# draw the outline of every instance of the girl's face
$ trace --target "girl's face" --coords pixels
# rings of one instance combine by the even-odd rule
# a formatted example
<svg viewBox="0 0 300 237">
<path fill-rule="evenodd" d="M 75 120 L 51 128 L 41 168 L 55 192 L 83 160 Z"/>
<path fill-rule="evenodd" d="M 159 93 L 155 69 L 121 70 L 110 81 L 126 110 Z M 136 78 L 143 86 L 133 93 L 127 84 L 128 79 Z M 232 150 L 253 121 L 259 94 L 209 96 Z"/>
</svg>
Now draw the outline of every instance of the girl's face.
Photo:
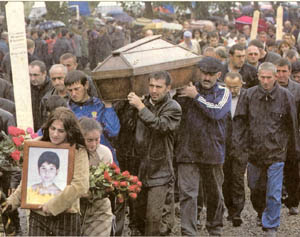
<svg viewBox="0 0 300 237">
<path fill-rule="evenodd" d="M 85 143 L 88 151 L 93 152 L 95 152 L 100 142 L 100 135 L 101 135 L 99 130 L 92 130 L 92 131 L 85 133 Z"/>
<path fill-rule="evenodd" d="M 51 143 L 58 145 L 65 142 L 66 140 L 67 134 L 64 128 L 63 122 L 60 120 L 54 120 L 52 124 L 50 125 L 49 130 L 49 135 Z"/>
<path fill-rule="evenodd" d="M 53 164 L 49 164 L 48 162 L 44 162 L 39 169 L 39 173 L 43 183 L 47 185 L 51 185 L 53 182 L 58 173 L 58 171 L 55 165 Z"/>
</svg>

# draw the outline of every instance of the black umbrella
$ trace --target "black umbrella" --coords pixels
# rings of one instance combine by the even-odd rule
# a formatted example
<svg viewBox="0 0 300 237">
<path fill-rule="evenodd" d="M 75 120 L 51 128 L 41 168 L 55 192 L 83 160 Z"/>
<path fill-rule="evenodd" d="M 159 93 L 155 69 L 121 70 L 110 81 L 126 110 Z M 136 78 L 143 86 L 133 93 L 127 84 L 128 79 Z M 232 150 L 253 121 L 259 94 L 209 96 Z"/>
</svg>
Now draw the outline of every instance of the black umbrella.
<svg viewBox="0 0 300 237">
<path fill-rule="evenodd" d="M 130 16 L 126 13 L 121 11 L 112 11 L 108 13 L 107 12 L 107 16 L 111 16 L 112 17 L 116 20 L 122 22 L 131 22 L 135 19 L 134 18 Z"/>
<path fill-rule="evenodd" d="M 39 23 L 37 26 L 38 29 L 46 30 L 53 29 L 61 27 L 65 27 L 65 24 L 63 22 L 59 21 L 47 21 L 45 22 Z"/>
</svg>

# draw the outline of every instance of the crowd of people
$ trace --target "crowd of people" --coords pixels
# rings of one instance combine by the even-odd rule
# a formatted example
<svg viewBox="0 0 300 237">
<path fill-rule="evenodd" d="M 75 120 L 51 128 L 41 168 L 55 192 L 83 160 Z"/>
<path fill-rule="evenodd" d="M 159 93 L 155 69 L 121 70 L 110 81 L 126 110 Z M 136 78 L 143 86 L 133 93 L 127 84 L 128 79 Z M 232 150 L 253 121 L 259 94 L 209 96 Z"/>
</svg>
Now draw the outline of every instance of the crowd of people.
<svg viewBox="0 0 300 237">
<path fill-rule="evenodd" d="M 115 21 L 106 23 L 104 19 L 95 19 L 92 29 L 79 30 L 85 27 L 80 24 L 56 31 L 44 31 L 28 25 L 27 30 L 28 61 L 34 129 L 41 136 L 37 139 L 57 145 L 67 143 L 76 144 L 74 173 L 71 184 L 36 210 L 30 211 L 28 235 L 72 235 L 97 236 L 122 235 L 126 210 L 129 206 L 129 227 L 132 236 L 149 236 L 170 235 L 174 226 L 174 204 L 180 204 L 181 235 L 199 236 L 197 226 L 200 212 L 206 210 L 206 228 L 210 236 L 222 236 L 223 219 L 227 218 L 235 228 L 243 224 L 242 213 L 245 203 L 244 179 L 246 173 L 253 208 L 257 213 L 257 225 L 262 228 L 268 236 L 275 236 L 280 224 L 280 211 L 284 202 L 291 215 L 298 215 L 299 193 L 299 143 L 300 87 L 299 31 L 289 20 L 285 20 L 282 40 L 276 40 L 272 25 L 267 31 L 259 31 L 256 39 L 250 39 L 251 25 L 245 25 L 239 32 L 235 27 L 218 21 L 215 28 L 192 29 L 188 21 L 183 21 L 183 31 L 163 34 L 163 38 L 197 54 L 201 58 L 195 66 L 192 81 L 186 87 L 175 90 L 171 89 L 172 78 L 167 71 L 154 72 L 148 75 L 148 94 L 141 98 L 133 92 L 129 93 L 127 100 L 114 102 L 103 101 L 89 73 L 115 50 L 139 38 L 152 36 L 155 32 L 148 30 L 132 37 L 129 28 Z M 128 170 L 132 175 L 137 175 L 144 185 L 136 200 L 129 200 L 124 203 L 117 203 L 114 197 L 89 201 L 89 166 L 101 163 L 117 163 L 122 171 Z M 0 83 L 0 130 L 7 132 L 8 127 L 16 124 L 16 111 L 14 101 L 12 73 L 7 32 L 2 32 L 0 43 L 1 78 Z M 2 178 L 4 194 L 9 195 L 2 213 L 14 213 L 12 220 L 19 235 L 20 227 L 16 210 L 20 205 L 22 188 L 19 180 Z"/>
</svg>

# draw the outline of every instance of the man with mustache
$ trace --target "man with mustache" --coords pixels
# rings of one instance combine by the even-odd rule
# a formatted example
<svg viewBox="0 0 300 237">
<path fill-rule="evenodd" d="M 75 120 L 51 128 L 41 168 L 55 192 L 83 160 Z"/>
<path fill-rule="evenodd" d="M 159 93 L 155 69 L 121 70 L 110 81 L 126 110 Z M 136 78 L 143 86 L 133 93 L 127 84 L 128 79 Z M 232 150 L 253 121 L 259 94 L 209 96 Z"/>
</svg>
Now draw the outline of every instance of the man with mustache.
<svg viewBox="0 0 300 237">
<path fill-rule="evenodd" d="M 205 57 L 196 65 L 195 78 L 195 85 L 191 84 L 180 90 L 177 99 L 182 108 L 182 120 L 179 128 L 175 151 L 178 168 L 178 181 L 180 196 L 181 234 L 187 236 L 198 236 L 197 229 L 197 203 L 200 181 L 203 185 L 203 191 L 207 198 L 207 216 L 206 225 L 209 235 L 220 236 L 223 224 L 224 202 L 222 191 L 222 187 L 224 176 L 222 167 L 224 162 L 225 154 L 225 133 L 227 116 L 230 116 L 231 102 L 231 94 L 228 89 L 218 84 L 217 81 L 221 75 L 223 65 L 218 59 L 211 57 Z"/>
</svg>

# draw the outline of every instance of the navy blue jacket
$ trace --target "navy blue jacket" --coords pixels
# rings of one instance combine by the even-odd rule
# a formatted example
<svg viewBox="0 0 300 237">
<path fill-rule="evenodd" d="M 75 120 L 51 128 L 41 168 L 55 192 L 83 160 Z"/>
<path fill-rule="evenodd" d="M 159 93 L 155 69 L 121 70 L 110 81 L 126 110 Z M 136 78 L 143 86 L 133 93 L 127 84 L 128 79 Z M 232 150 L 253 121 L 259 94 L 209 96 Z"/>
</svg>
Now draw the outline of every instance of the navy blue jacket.
<svg viewBox="0 0 300 237">
<path fill-rule="evenodd" d="M 70 108 L 74 113 L 78 119 L 84 116 L 95 119 L 101 124 L 103 128 L 103 132 L 101 136 L 101 140 L 100 143 L 109 147 L 112 152 L 115 162 L 117 163 L 115 152 L 113 148 L 108 139 L 108 138 L 112 138 L 117 136 L 120 130 L 120 125 L 119 120 L 114 108 L 105 108 L 103 102 L 98 98 L 91 96 L 89 100 L 82 104 L 78 104 L 70 100 L 68 104 Z"/>
<path fill-rule="evenodd" d="M 226 119 L 227 116 L 231 108 L 231 94 L 228 89 L 217 84 L 210 89 L 203 89 L 198 81 L 195 85 L 199 93 L 195 99 L 174 96 L 177 101 L 178 101 L 182 108 L 182 119 L 177 138 L 175 153 L 177 163 L 194 163 L 217 164 L 223 164 L 225 156 Z"/>
</svg>

